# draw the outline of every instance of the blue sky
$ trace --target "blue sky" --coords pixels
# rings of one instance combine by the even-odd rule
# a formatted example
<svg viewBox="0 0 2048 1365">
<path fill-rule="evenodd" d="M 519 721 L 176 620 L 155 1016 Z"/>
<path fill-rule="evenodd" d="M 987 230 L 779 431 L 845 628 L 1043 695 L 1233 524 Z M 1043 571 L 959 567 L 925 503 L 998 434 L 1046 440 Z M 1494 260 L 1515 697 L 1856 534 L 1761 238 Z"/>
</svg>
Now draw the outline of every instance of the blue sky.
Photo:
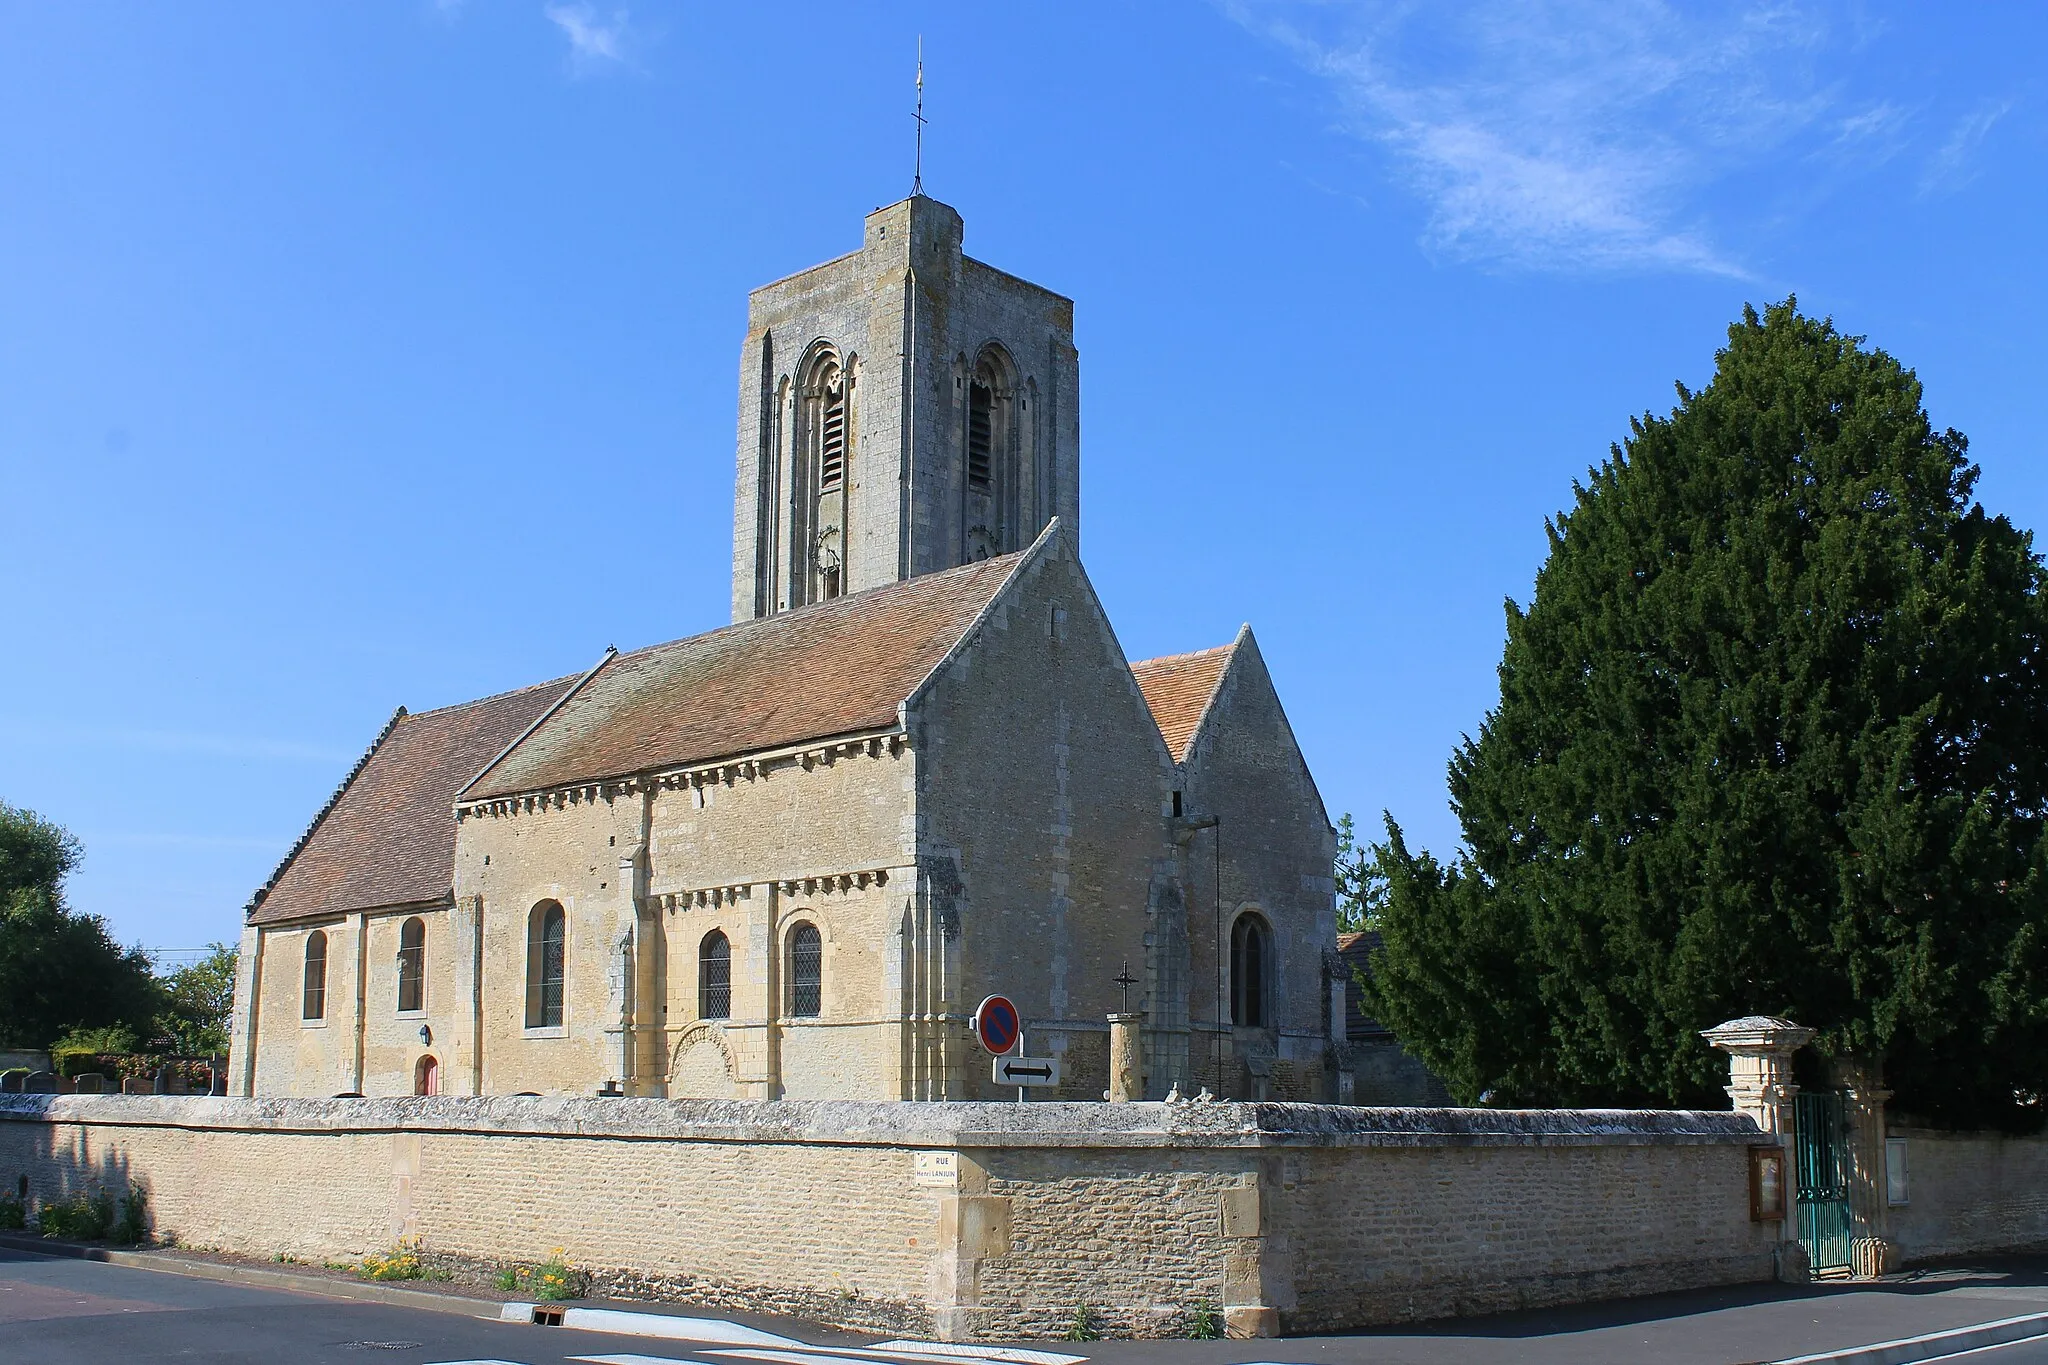
<svg viewBox="0 0 2048 1365">
<path fill-rule="evenodd" d="M 587 667 L 603 651 L 691 634 L 726 621 L 736 367 L 748 288 L 857 246 L 861 215 L 908 192 L 912 57 L 921 32 L 927 61 L 926 188 L 964 213 L 969 253 L 1074 297 L 1083 366 L 1084 557 L 1132 658 L 1217 644 L 1253 622 L 1332 813 L 1392 811 L 1419 844 L 1453 848 L 1443 763 L 1494 698 L 1504 598 L 1526 598 L 1551 515 L 1637 412 L 1670 408 L 1675 379 L 1698 385 L 1740 307 L 1791 294 L 1918 368 L 1935 421 L 1970 434 L 1987 504 L 2031 528 L 2047 524 L 2048 125 L 2040 65 L 2048 13 L 2037 6 L 1270 3 L 748 6 L 402 0 L 341 6 L 0 3 L 0 539 L 7 567 L 0 697 L 0 797 L 68 824 L 88 850 L 70 894 L 129 941 L 181 947 L 236 934 L 241 906 L 395 706 L 428 709 Z"/>
</svg>

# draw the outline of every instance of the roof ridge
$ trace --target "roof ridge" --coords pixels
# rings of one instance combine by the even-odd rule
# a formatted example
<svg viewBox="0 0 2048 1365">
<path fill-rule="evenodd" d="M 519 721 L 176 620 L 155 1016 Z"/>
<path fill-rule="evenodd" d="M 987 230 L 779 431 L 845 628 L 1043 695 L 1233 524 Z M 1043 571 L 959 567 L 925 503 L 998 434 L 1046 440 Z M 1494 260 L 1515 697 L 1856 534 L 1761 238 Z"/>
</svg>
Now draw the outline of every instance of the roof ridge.
<svg viewBox="0 0 2048 1365">
<path fill-rule="evenodd" d="M 882 584 L 821 601 L 804 604 L 768 614 L 620 652 L 617 657 L 621 661 L 634 660 L 657 651 L 718 636 L 760 629 L 769 629 L 803 615 L 818 615 L 871 603 L 884 594 L 913 591 L 926 591 L 939 582 L 965 576 L 1007 560 L 1018 560 L 1030 552 L 1026 549 Z"/>
<path fill-rule="evenodd" d="M 245 920 L 252 915 L 292 862 L 304 848 L 320 824 L 331 812 L 377 751 L 399 723 L 409 715 L 402 704 L 395 711 L 334 791 L 330 795 L 266 880 L 255 890 L 244 908 Z"/>
<path fill-rule="evenodd" d="M 423 711 L 405 713 L 412 719 L 423 719 L 490 703 L 574 681 L 581 674 L 569 674 L 522 687 L 511 688 L 463 702 L 451 704 Z"/>
<path fill-rule="evenodd" d="M 457 803 L 465 793 L 517 749 L 609 663 L 621 656 L 615 646 L 608 646 L 599 661 L 581 675 L 570 681 L 570 685 L 515 737 L 494 755 L 455 792 L 455 799 Z"/>
<path fill-rule="evenodd" d="M 1238 641 L 1235 639 L 1220 645 L 1180 653 L 1156 656 L 1131 662 L 1130 667 L 1134 669 L 1143 665 L 1168 663 L 1199 658 L 1233 650 L 1237 647 Z"/>
</svg>

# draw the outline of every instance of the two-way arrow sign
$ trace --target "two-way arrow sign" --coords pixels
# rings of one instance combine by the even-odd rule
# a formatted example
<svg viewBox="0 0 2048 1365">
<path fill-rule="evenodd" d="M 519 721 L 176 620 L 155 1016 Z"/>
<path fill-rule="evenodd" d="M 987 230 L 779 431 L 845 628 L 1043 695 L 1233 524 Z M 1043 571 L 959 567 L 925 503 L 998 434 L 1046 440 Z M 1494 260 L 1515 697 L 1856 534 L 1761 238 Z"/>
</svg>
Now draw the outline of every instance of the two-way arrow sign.
<svg viewBox="0 0 2048 1365">
<path fill-rule="evenodd" d="M 1042 1087 L 1059 1085 L 1061 1078 L 1061 1059 L 1053 1057 L 1041 1058 L 1013 1055 L 1007 1055 L 994 1058 L 993 1079 L 999 1085 Z"/>
</svg>

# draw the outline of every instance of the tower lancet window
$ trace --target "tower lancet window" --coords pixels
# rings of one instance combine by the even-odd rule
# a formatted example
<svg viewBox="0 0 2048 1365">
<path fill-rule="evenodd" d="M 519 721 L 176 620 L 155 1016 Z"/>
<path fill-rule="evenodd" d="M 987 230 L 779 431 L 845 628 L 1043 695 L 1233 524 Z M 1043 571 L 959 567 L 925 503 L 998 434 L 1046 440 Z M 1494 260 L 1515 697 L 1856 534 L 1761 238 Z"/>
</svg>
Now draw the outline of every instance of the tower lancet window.
<svg viewBox="0 0 2048 1365">
<path fill-rule="evenodd" d="M 845 469 L 846 424 L 846 398 L 843 377 L 838 377 L 835 366 L 834 377 L 826 388 L 820 447 L 820 489 L 825 492 L 842 486 Z"/>
<path fill-rule="evenodd" d="M 978 375 L 969 392 L 967 459 L 967 473 L 970 486 L 979 490 L 990 489 L 993 478 L 994 417 L 994 389 Z"/>
</svg>

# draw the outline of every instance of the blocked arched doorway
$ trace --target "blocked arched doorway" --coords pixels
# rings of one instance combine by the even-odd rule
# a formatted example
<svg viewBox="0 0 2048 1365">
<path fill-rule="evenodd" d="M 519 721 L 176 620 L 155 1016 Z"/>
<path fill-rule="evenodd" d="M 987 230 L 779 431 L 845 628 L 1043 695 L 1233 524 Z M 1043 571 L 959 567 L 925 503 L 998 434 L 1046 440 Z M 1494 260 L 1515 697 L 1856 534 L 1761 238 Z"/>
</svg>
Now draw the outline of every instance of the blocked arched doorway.
<svg viewBox="0 0 2048 1365">
<path fill-rule="evenodd" d="M 414 1091 L 415 1096 L 439 1095 L 440 1091 L 439 1086 L 439 1066 L 436 1058 L 430 1054 L 421 1057 L 415 1066 Z"/>
</svg>

